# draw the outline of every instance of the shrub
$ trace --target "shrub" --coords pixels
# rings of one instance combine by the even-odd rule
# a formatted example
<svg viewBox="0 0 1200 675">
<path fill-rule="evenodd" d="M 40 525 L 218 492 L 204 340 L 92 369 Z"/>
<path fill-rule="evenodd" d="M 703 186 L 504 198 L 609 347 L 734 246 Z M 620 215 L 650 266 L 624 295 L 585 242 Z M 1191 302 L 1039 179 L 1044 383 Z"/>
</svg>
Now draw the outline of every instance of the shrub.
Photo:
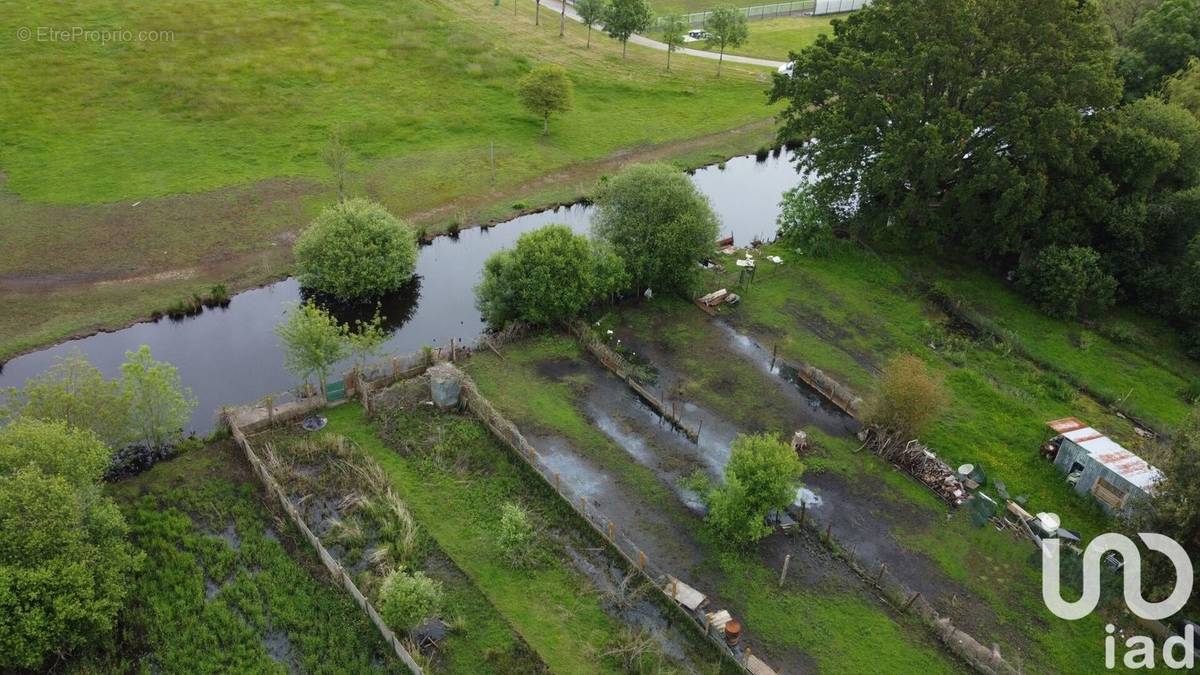
<svg viewBox="0 0 1200 675">
<path fill-rule="evenodd" d="M 613 293 L 625 283 L 622 264 L 608 249 L 572 232 L 564 225 L 550 225 L 521 235 L 514 249 L 497 252 L 486 261 L 481 282 L 476 289 L 477 306 L 485 319 L 496 327 L 512 321 L 521 321 L 537 325 L 554 324 L 573 317 L 598 300 Z"/>
<path fill-rule="evenodd" d="M 42 420 L 61 420 L 71 427 L 90 430 L 112 449 L 117 449 L 132 439 L 130 433 L 130 401 L 118 382 L 109 380 L 78 351 L 74 351 L 63 357 L 58 358 L 50 368 L 27 381 L 22 389 L 12 391 L 8 398 L 8 410 L 11 415 Z"/>
<path fill-rule="evenodd" d="M 1019 273 L 1019 281 L 1021 286 L 1047 314 L 1062 318 L 1075 318 L 1081 315 L 1094 315 L 1102 313 L 1114 304 L 1117 285 L 1116 279 L 1102 268 L 1100 254 L 1090 247 L 1051 245 L 1022 263 Z"/>
<path fill-rule="evenodd" d="M 696 263 L 712 253 L 719 230 L 719 222 L 706 199 L 687 175 L 668 164 L 631 165 L 600 185 L 596 197 L 597 213 L 593 223 L 593 231 L 597 237 L 609 243 L 622 260 L 636 291 L 648 288 L 689 292 L 701 268 Z"/>
<path fill-rule="evenodd" d="M 930 372 L 923 361 L 914 355 L 909 354 L 896 357 L 885 366 L 880 378 L 878 392 L 866 411 L 865 420 L 905 439 L 917 438 L 948 404 L 948 398 L 940 377 Z"/>
<path fill-rule="evenodd" d="M 428 577 L 420 571 L 410 573 L 402 569 L 391 572 L 384 580 L 379 591 L 379 611 L 386 624 L 394 630 L 410 630 L 436 615 L 442 605 L 444 593 L 441 583 Z"/>
<path fill-rule="evenodd" d="M 391 216 L 381 205 L 362 199 L 353 199 L 327 208 L 300 236 L 294 247 L 298 277 L 303 286 L 341 300 L 352 300 L 375 297 L 394 291 L 412 277 L 416 258 L 416 239 L 411 227 Z"/>
<path fill-rule="evenodd" d="M 837 240 L 830 223 L 831 217 L 819 204 L 808 185 L 802 184 L 785 192 L 781 204 L 781 211 L 777 221 L 780 239 L 804 253 L 822 257 L 829 255 L 835 247 Z"/>
<path fill-rule="evenodd" d="M 110 452 L 92 432 L 72 429 L 61 423 L 20 420 L 0 431 L 0 570 L 0 669 L 38 669 L 50 655 L 59 656 L 109 635 L 128 592 L 127 576 L 136 568 L 139 558 L 126 539 L 127 527 L 116 504 L 99 493 L 98 483 Z"/>
<path fill-rule="evenodd" d="M 736 546 L 749 545 L 770 534 L 773 528 L 765 521 L 771 511 L 785 508 L 794 501 L 797 482 L 803 472 L 803 466 L 793 449 L 787 444 L 767 434 L 754 435 L 741 435 L 735 439 L 731 447 L 731 457 L 725 469 L 725 484 L 709 491 L 705 497 L 708 508 L 707 521 L 724 540 Z"/>
<path fill-rule="evenodd" d="M 501 514 L 496 536 L 497 544 L 510 565 L 517 568 L 532 567 L 536 552 L 534 547 L 536 539 L 534 528 L 528 513 L 521 505 L 511 502 L 505 502 L 501 508 Z"/>
</svg>

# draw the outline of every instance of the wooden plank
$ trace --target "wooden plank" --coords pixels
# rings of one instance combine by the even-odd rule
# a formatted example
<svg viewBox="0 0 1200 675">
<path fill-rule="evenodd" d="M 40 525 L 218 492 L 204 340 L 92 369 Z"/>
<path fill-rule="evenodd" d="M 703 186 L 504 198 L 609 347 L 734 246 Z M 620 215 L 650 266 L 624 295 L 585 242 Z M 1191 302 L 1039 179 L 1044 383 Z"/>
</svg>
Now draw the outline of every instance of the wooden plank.
<svg viewBox="0 0 1200 675">
<path fill-rule="evenodd" d="M 667 586 L 669 594 L 673 587 L 674 593 L 673 599 L 681 605 L 690 610 L 695 611 L 707 601 L 707 597 L 702 593 L 679 580 L 674 576 L 668 575 L 669 582 Z"/>
<path fill-rule="evenodd" d="M 746 658 L 745 666 L 748 671 L 754 675 L 777 675 L 775 670 L 762 661 L 755 655 L 752 654 Z"/>
</svg>

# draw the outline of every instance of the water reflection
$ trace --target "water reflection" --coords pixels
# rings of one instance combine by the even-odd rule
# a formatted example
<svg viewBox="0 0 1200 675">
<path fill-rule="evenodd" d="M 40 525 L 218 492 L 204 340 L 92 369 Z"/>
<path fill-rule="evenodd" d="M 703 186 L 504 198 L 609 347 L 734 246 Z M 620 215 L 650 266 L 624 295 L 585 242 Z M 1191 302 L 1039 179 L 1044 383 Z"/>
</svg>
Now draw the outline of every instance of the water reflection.
<svg viewBox="0 0 1200 675">
<path fill-rule="evenodd" d="M 420 275 L 415 274 L 412 278 L 397 290 L 374 300 L 359 302 L 351 302 L 339 301 L 319 293 L 301 289 L 300 294 L 302 303 L 311 301 L 334 317 L 338 322 L 349 326 L 354 329 L 373 320 L 377 313 L 380 317 L 382 330 L 389 335 L 398 331 L 415 316 L 420 299 L 422 280 Z"/>
<path fill-rule="evenodd" d="M 214 426 L 215 412 L 224 405 L 248 402 L 295 386 L 298 379 L 284 369 L 282 354 L 274 330 L 289 305 L 303 298 L 298 282 L 291 278 L 236 295 L 228 308 L 207 309 L 199 315 L 178 321 L 143 322 L 120 330 L 71 341 L 12 359 L 0 371 L 0 387 L 19 386 L 52 365 L 55 359 L 78 349 L 108 377 L 117 377 L 125 352 L 148 344 L 156 358 L 176 364 L 184 384 L 191 387 L 199 403 L 189 428 L 204 433 Z M 414 283 L 382 300 L 380 307 L 391 335 L 383 347 L 384 352 L 407 353 L 447 344 L 451 338 L 472 343 L 486 327 L 475 307 L 473 289 L 480 279 L 483 263 L 494 252 L 513 245 L 521 234 L 551 223 L 561 223 L 580 233 L 588 232 L 592 209 L 583 203 L 519 217 L 494 227 L 464 229 L 456 238 L 440 237 L 419 249 Z M 723 220 L 723 232 L 734 235 L 738 243 L 746 243 L 755 237 L 769 237 L 774 230 L 780 195 L 800 181 L 786 155 L 758 162 L 751 156 L 730 160 L 723 171 L 711 166 L 694 172 L 693 179 Z M 364 320 L 373 317 L 376 305 L 333 307 L 340 320 Z"/>
</svg>

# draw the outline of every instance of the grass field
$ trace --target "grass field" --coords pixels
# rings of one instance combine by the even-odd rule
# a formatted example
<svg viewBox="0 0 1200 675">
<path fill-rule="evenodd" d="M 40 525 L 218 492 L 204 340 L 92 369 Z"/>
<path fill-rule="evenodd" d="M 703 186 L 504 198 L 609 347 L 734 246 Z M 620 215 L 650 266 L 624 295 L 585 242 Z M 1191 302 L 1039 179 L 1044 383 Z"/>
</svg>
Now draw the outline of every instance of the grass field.
<svg viewBox="0 0 1200 675">
<path fill-rule="evenodd" d="M 83 655 L 70 669 L 80 672 L 284 673 L 298 669 L 309 672 L 406 672 L 348 596 L 327 581 L 324 570 L 301 538 L 262 505 L 261 493 L 249 472 L 239 461 L 232 443 L 225 442 L 189 453 L 108 488 L 124 510 L 135 545 L 146 555 L 144 567 L 132 580 L 131 604 L 121 613 L 117 636 L 103 650 Z"/>
<path fill-rule="evenodd" d="M 726 53 L 782 60 L 787 60 L 790 52 L 798 51 L 814 42 L 818 35 L 831 33 L 830 17 L 813 17 L 795 16 L 754 21 L 749 22 L 749 38 L 745 43 L 735 48 L 729 49 Z"/>
<path fill-rule="evenodd" d="M 1145 357 L 1143 349 L 1124 347 L 1098 335 L 1083 342 L 1088 348 L 1070 347 L 1070 336 L 1081 331 L 1077 325 L 1045 318 L 997 283 L 978 275 L 959 278 L 954 287 L 979 302 L 986 298 L 986 310 L 1055 367 L 1041 367 L 1008 346 L 962 334 L 949 324 L 945 316 L 916 291 L 916 285 L 892 266 L 864 252 L 850 250 L 829 258 L 801 258 L 779 246 L 774 249 L 786 262 L 761 268 L 754 284 L 739 291 L 745 300 L 726 316 L 786 357 L 816 365 L 864 395 L 872 392 L 878 371 L 892 355 L 914 352 L 944 376 L 952 403 L 923 438 L 952 465 L 967 462 L 979 464 L 995 479 L 1004 481 L 1013 495 L 1028 495 L 1037 509 L 1062 513 L 1065 527 L 1077 526 L 1090 535 L 1109 528 L 1108 521 L 1090 500 L 1073 495 L 1055 469 L 1038 455 L 1038 446 L 1050 435 L 1045 421 L 1074 414 L 1135 450 L 1148 447 L 1124 418 L 1071 383 L 1075 380 L 1092 383 L 1133 410 L 1171 426 L 1188 407 L 1180 393 L 1181 382 L 1196 366 L 1176 352 L 1159 351 L 1160 364 Z"/>
<path fill-rule="evenodd" d="M 242 288 L 287 273 L 292 238 L 333 195 L 330 175 L 319 156 L 332 131 L 339 130 L 351 150 L 349 191 L 374 197 L 395 213 L 433 230 L 512 214 L 517 203 L 530 207 L 577 197 L 624 162 L 659 158 L 697 164 L 755 149 L 773 135 L 764 100 L 768 71 L 729 64 L 718 80 L 711 62 L 679 56 L 666 73 L 664 54 L 633 46 L 622 60 L 618 44 L 599 33 L 585 49 L 585 28 L 570 21 L 563 39 L 552 16 L 533 27 L 533 4 L 473 2 L 283 3 L 278 0 L 137 3 L 109 0 L 83 5 L 60 1 L 10 3 L 0 20 L 0 35 L 14 36 L 23 28 L 83 26 L 138 31 L 169 31 L 170 39 L 113 43 L 0 40 L 0 75 L 6 104 L 0 108 L 0 238 L 7 246 L 0 263 L 0 358 L 79 332 L 120 325 L 219 281 Z M 540 135 L 540 121 L 519 107 L 515 81 L 537 62 L 564 63 L 575 86 L 575 109 L 552 120 L 550 137 Z M 495 147 L 495 181 L 488 157 Z"/>
</svg>

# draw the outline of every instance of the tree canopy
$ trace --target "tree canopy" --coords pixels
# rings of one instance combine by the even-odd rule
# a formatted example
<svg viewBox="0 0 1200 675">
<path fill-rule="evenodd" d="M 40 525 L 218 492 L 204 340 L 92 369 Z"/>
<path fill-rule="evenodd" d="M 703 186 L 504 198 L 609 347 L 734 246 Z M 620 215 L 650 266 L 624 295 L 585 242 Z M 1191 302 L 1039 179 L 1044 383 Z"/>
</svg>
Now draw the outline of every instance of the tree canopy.
<svg viewBox="0 0 1200 675">
<path fill-rule="evenodd" d="M 275 328 L 284 349 L 285 367 L 308 383 L 310 377 L 317 377 L 321 394 L 325 395 L 328 378 L 334 365 L 348 354 L 347 328 L 311 301 L 289 309 L 284 320 Z"/>
<path fill-rule="evenodd" d="M 714 250 L 719 228 L 718 220 L 705 197 L 686 174 L 667 164 L 640 164 L 631 166 L 601 183 L 595 197 L 597 210 L 592 226 L 594 235 L 610 244 L 623 261 L 635 291 L 649 288 L 689 292 L 700 268 L 697 263 Z"/>
<path fill-rule="evenodd" d="M 132 439 L 129 398 L 117 380 L 109 380 L 77 350 L 58 358 L 50 368 L 27 381 L 21 389 L 12 389 L 7 397 L 7 414 L 11 417 L 22 417 L 44 420 L 60 420 L 73 427 L 92 431 L 112 449 L 120 448 Z"/>
<path fill-rule="evenodd" d="M 577 0 L 574 5 L 574 9 L 580 18 L 588 27 L 586 48 L 590 48 L 590 40 L 593 26 L 597 25 L 603 22 L 608 10 L 608 5 L 606 0 Z"/>
<path fill-rule="evenodd" d="M 1200 57 L 1200 0 L 1163 0 L 1159 5 L 1143 12 L 1126 34 L 1119 64 L 1121 73 L 1125 80 L 1126 97 L 1131 100 L 1154 92 L 1166 78 L 1185 67 L 1191 58 Z"/>
<path fill-rule="evenodd" d="M 736 47 L 744 43 L 749 35 L 749 30 L 746 16 L 741 9 L 730 7 L 720 7 L 711 11 L 705 21 L 705 29 L 708 34 L 706 41 L 710 48 L 717 48 L 720 54 L 717 72 L 719 76 L 725 50 L 730 47 Z"/>
<path fill-rule="evenodd" d="M 178 437 L 186 426 L 197 403 L 190 390 L 182 385 L 176 368 L 169 363 L 153 360 L 149 346 L 143 345 L 138 350 L 126 352 L 126 361 L 121 365 L 122 387 L 130 403 L 129 417 L 132 422 L 132 434 L 134 439 L 152 447 L 161 447 Z"/>
<path fill-rule="evenodd" d="M 360 198 L 337 203 L 324 210 L 311 225 L 302 232 L 294 247 L 298 277 L 304 288 L 314 290 L 340 300 L 352 300 L 376 297 L 396 290 L 413 276 L 417 251 L 415 234 L 409 226 L 393 217 L 379 204 Z"/>
<path fill-rule="evenodd" d="M 605 31 L 611 37 L 621 42 L 622 46 L 622 58 L 626 55 L 628 39 L 634 34 L 645 30 L 649 27 L 654 15 L 647 0 L 610 0 L 603 19 Z"/>
<path fill-rule="evenodd" d="M 1119 99 L 1120 87 L 1113 71 L 1112 43 L 1093 4 L 1062 0 L 1033 3 L 999 0 L 964 3 L 953 0 L 880 0 L 834 24 L 834 37 L 823 36 L 796 55 L 791 77 L 777 76 L 771 98 L 789 103 L 782 116 L 781 139 L 814 139 L 796 150 L 801 169 L 816 171 L 815 196 L 858 229 L 933 250 L 951 249 L 987 256 L 1017 253 L 1029 245 L 1079 233 L 1086 218 L 1104 209 L 1105 185 L 1092 156 L 1099 122 L 1088 111 L 1107 109 Z"/>
<path fill-rule="evenodd" d="M 688 31 L 689 25 L 679 14 L 670 14 L 663 17 L 660 24 L 661 40 L 667 47 L 667 70 L 670 70 L 671 54 L 684 44 L 684 39 Z"/>
<path fill-rule="evenodd" d="M 530 111 L 543 119 L 543 135 L 549 134 L 549 119 L 551 114 L 571 110 L 573 86 L 563 67 L 556 64 L 539 64 L 521 79 L 518 85 L 518 92 L 523 105 Z"/>
<path fill-rule="evenodd" d="M 878 389 L 865 414 L 865 420 L 905 440 L 917 438 L 942 413 L 949 401 L 941 377 L 929 371 L 922 359 L 910 354 L 894 357 L 884 368 L 879 379 Z"/>
<path fill-rule="evenodd" d="M 0 669 L 37 669 L 52 655 L 62 656 L 111 632 L 128 591 L 127 575 L 137 567 L 139 556 L 126 540 L 127 529 L 119 508 L 99 491 L 98 482 L 111 453 L 92 432 L 68 427 L 65 423 L 21 419 L 0 430 L 0 554 Z"/>
<path fill-rule="evenodd" d="M 481 282 L 476 288 L 477 306 L 487 322 L 498 327 L 514 320 L 539 325 L 553 324 L 573 317 L 598 300 L 615 293 L 625 284 L 622 261 L 608 248 L 573 232 L 565 225 L 552 224 L 521 235 L 513 249 L 497 252 L 486 261 Z"/>
<path fill-rule="evenodd" d="M 794 449 L 787 444 L 767 434 L 754 435 L 739 435 L 732 444 L 730 460 L 726 466 L 724 484 L 709 491 L 706 497 L 708 508 L 707 520 L 727 542 L 737 546 L 748 545 L 768 535 L 773 529 L 765 520 L 772 510 L 784 509 L 795 501 L 797 484 L 804 468 Z"/>
</svg>

